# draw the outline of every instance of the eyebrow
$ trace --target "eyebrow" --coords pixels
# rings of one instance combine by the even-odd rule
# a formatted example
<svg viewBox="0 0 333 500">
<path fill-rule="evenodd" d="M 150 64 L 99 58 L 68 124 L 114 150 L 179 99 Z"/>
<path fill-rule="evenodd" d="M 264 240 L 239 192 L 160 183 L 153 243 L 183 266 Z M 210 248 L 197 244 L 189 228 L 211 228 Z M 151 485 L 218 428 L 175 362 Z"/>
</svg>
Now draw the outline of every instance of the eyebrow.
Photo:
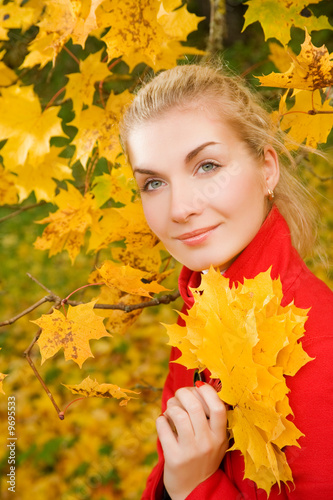
<svg viewBox="0 0 333 500">
<path fill-rule="evenodd" d="M 210 141 L 205 143 L 204 143 L 197 147 L 186 155 L 185 160 L 185 164 L 187 164 L 205 148 L 211 145 L 216 145 L 221 143 Z M 158 175 L 159 173 L 155 171 L 149 169 L 139 168 L 136 168 L 132 171 L 134 176 L 136 172 L 137 173 L 152 175 Z"/>
</svg>

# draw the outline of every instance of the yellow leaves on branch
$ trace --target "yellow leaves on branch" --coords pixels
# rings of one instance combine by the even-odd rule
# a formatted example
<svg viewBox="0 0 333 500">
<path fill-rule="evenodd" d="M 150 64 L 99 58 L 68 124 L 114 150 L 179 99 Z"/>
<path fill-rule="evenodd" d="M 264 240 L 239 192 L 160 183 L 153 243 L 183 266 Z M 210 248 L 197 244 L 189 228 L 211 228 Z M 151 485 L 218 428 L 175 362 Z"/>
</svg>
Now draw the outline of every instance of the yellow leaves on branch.
<svg viewBox="0 0 333 500">
<path fill-rule="evenodd" d="M 102 281 L 110 288 L 114 287 L 131 294 L 138 295 L 145 297 L 151 297 L 151 294 L 169 290 L 161 285 L 156 281 L 152 280 L 148 274 L 138 269 L 133 268 L 127 265 L 125 266 L 120 266 L 115 264 L 110 261 L 106 261 L 98 271 L 101 276 Z"/>
<path fill-rule="evenodd" d="M 279 113 L 273 112 L 279 116 L 281 130 L 288 131 L 286 142 L 287 149 L 297 149 L 299 144 L 305 141 L 307 146 L 314 148 L 320 143 L 325 143 L 333 126 L 333 108 L 323 91 L 333 84 L 333 55 L 329 53 L 325 45 L 318 48 L 312 44 L 310 35 L 306 31 L 300 54 L 296 56 L 291 50 L 286 51 L 275 44 L 271 46 L 272 54 L 270 58 L 279 69 L 285 69 L 289 58 L 291 64 L 288 70 L 283 73 L 272 73 L 266 76 L 257 77 L 262 85 L 266 86 L 295 89 L 291 96 L 295 101 L 292 107 L 287 107 L 288 90 L 280 99 Z M 293 140 L 288 141 L 288 137 Z"/>
<path fill-rule="evenodd" d="M 261 77 L 257 77 L 263 86 L 267 86 L 283 88 L 289 88 L 307 90 L 314 90 L 328 87 L 333 85 L 333 54 L 330 55 L 325 45 L 318 48 L 313 45 L 310 36 L 306 30 L 305 42 L 301 45 L 301 52 L 297 57 L 291 52 L 289 52 L 291 63 L 290 67 L 284 74 L 272 73 L 269 75 Z"/>
<path fill-rule="evenodd" d="M 228 279 L 222 276 L 211 267 L 198 288 L 192 290 L 195 302 L 187 315 L 179 313 L 186 323 L 185 328 L 178 325 L 165 325 L 170 338 L 169 344 L 178 347 L 182 354 L 176 362 L 190 368 L 209 369 L 212 377 L 221 380 L 223 386 L 218 396 L 232 408 L 228 412 L 228 425 L 230 436 L 235 441 L 230 450 L 240 450 L 244 457 L 245 465 L 244 477 L 252 480 L 269 495 L 273 483 L 292 481 L 292 474 L 282 449 L 286 446 L 299 446 L 297 440 L 302 434 L 288 418 L 292 414 L 287 395 L 289 390 L 284 376 L 294 376 L 301 367 L 311 359 L 303 350 L 298 340 L 304 335 L 304 324 L 307 318 L 307 310 L 299 309 L 292 303 L 284 307 L 280 305 L 283 297 L 280 279 L 271 280 L 269 270 L 230 289 Z"/>
<path fill-rule="evenodd" d="M 83 166 L 86 167 L 89 158 L 95 146 L 97 145 L 100 157 L 104 157 L 111 162 L 115 162 L 119 154 L 123 152 L 119 140 L 119 124 L 120 118 L 125 106 L 134 98 L 127 90 L 117 95 L 112 92 L 109 97 L 105 107 L 105 109 L 94 105 L 91 106 L 81 112 L 79 117 L 75 118 L 71 124 L 79 129 L 73 143 L 76 147 L 76 151 L 72 161 L 80 160 Z"/>
<path fill-rule="evenodd" d="M 308 8 L 307 11 L 312 15 L 305 17 L 300 14 L 308 4 L 315 4 L 320 2 L 321 0 L 308 1 L 300 0 L 247 0 L 248 9 L 245 14 L 245 21 L 243 30 L 249 25 L 257 21 L 261 23 L 265 35 L 265 39 L 274 38 L 278 39 L 284 46 L 290 41 L 290 29 L 293 26 L 303 29 L 306 25 L 309 31 L 327 29 L 333 29 L 326 16 L 315 17 Z"/>
<path fill-rule="evenodd" d="M 5 393 L 2 386 L 3 381 L 7 375 L 2 373 L 0 373 L 0 392 L 4 394 L 5 394 Z M 1 351 L 1 347 L 0 349 Z"/>
<path fill-rule="evenodd" d="M 47 217 L 37 222 L 41 224 L 49 223 L 44 230 L 42 236 L 37 238 L 34 244 L 35 248 L 42 250 L 49 250 L 49 256 L 55 255 L 64 249 L 68 251 L 70 258 L 73 263 L 80 250 L 84 242 L 84 237 L 87 229 L 94 225 L 98 225 L 98 221 L 101 215 L 101 210 L 97 207 L 90 192 L 83 196 L 73 185 L 67 184 L 67 190 L 61 190 L 59 194 L 55 197 L 55 203 L 59 208 L 56 212 L 52 213 Z"/>
<path fill-rule="evenodd" d="M 15 183 L 17 178 L 12 174 L 8 172 L 0 165 L 0 205 L 11 204 L 15 204 L 17 201 L 18 194 Z"/>
<path fill-rule="evenodd" d="M 72 99 L 73 105 L 73 109 L 75 113 L 75 121 L 79 120 L 83 104 L 92 105 L 95 91 L 95 82 L 104 80 L 111 75 L 111 74 L 106 63 L 101 61 L 101 55 L 104 50 L 89 55 L 85 60 L 80 62 L 79 72 L 68 75 L 69 81 L 66 86 L 66 98 Z"/>
<path fill-rule="evenodd" d="M 37 24 L 39 28 L 39 32 L 37 36 L 30 45 L 30 52 L 23 63 L 22 67 L 30 67 L 39 64 L 43 66 L 53 59 L 53 63 L 57 55 L 67 41 L 71 38 L 75 44 L 79 44 L 83 47 L 89 34 L 93 34 L 97 28 L 95 15 L 95 11 L 102 0 L 79 0 L 75 2 L 68 0 L 46 0 L 44 3 L 45 8 L 42 13 L 40 20 Z"/>
<path fill-rule="evenodd" d="M 62 312 L 55 310 L 50 314 L 42 315 L 39 319 L 32 321 L 40 327 L 42 331 L 37 341 L 39 346 L 43 362 L 53 356 L 62 348 L 64 349 L 65 359 L 75 361 L 81 368 L 84 361 L 89 357 L 94 357 L 89 346 L 89 341 L 93 339 L 99 339 L 105 336 L 111 336 L 106 330 L 103 323 L 103 318 L 95 314 L 93 310 L 96 300 L 91 302 L 73 307 L 69 305 L 66 317 Z"/>
<path fill-rule="evenodd" d="M 50 151 L 46 154 L 37 158 L 32 162 L 29 154 L 25 164 L 14 166 L 10 169 L 16 174 L 15 183 L 19 196 L 20 203 L 29 196 L 34 191 L 37 202 L 43 200 L 50 202 L 54 201 L 57 184 L 55 180 L 73 179 L 72 170 L 68 165 L 68 159 L 59 156 L 62 150 L 52 145 Z"/>
<path fill-rule="evenodd" d="M 116 0 L 104 0 L 96 11 L 97 24 L 101 28 L 112 27 L 102 38 L 106 43 L 109 59 L 122 56 L 124 61 L 129 65 L 131 71 L 137 64 L 143 62 L 152 67 L 155 71 L 170 68 L 176 65 L 178 58 L 185 53 L 191 53 L 202 54 L 203 52 L 196 49 L 181 46 L 180 42 L 186 40 L 189 33 L 197 29 L 198 22 L 203 19 L 187 11 L 187 6 L 185 5 L 173 12 L 182 2 L 178 0 L 167 1 L 155 0 L 124 0 L 120 2 Z"/>
<path fill-rule="evenodd" d="M 287 111 L 286 108 L 280 110 L 282 117 L 280 124 L 281 129 L 285 131 L 289 130 L 286 142 L 286 146 L 290 149 L 297 149 L 297 144 L 305 142 L 308 147 L 316 148 L 319 143 L 325 143 L 333 126 L 333 109 L 328 100 L 322 102 L 322 98 L 319 90 L 312 92 L 304 90 L 295 93 L 295 105 Z M 312 114 L 303 111 L 314 109 L 320 114 Z M 288 137 L 292 138 L 296 143 L 288 141 Z M 281 99 L 282 107 L 284 101 Z"/>
<path fill-rule="evenodd" d="M 39 64 L 44 67 L 47 62 L 54 60 L 66 42 L 71 38 L 74 44 L 79 44 L 84 47 L 88 35 L 99 37 L 103 32 L 102 40 L 106 43 L 109 59 L 123 56 L 124 61 L 132 68 L 141 62 L 145 62 L 156 70 L 175 66 L 178 59 L 185 53 L 203 54 L 203 52 L 191 47 L 184 48 L 180 42 L 186 40 L 189 33 L 197 29 L 198 23 L 202 18 L 188 12 L 186 5 L 181 6 L 181 0 L 139 0 L 124 0 L 120 2 L 116 0 L 78 0 L 74 3 L 70 0 L 46 0 L 44 9 L 37 24 L 39 28 L 39 33 L 29 46 L 30 52 L 21 67 L 29 67 Z M 17 27 L 9 22 L 8 27 Z"/>
<path fill-rule="evenodd" d="M 80 384 L 76 385 L 70 385 L 62 384 L 67 388 L 74 394 L 79 395 L 85 397 L 89 397 L 112 398 L 121 399 L 119 406 L 126 406 L 129 400 L 136 397 L 129 395 L 132 394 L 138 395 L 140 393 L 130 390 L 122 389 L 118 386 L 113 384 L 106 384 L 108 383 L 99 384 L 96 379 L 92 380 L 88 375 Z"/>
<path fill-rule="evenodd" d="M 4 1 L 0 6 L 0 17 L 1 21 L 0 28 L 0 40 L 10 40 L 7 33 L 9 29 L 17 29 L 21 28 L 23 32 L 28 29 L 37 19 L 40 11 L 37 9 L 29 6 L 29 2 L 26 2 L 24 6 L 22 6 L 17 2 L 9 2 L 4 5 Z"/>
<path fill-rule="evenodd" d="M 0 140 L 8 139 L 1 151 L 5 168 L 12 169 L 25 164 L 29 152 L 29 159 L 32 163 L 39 157 L 47 154 L 50 150 L 50 138 L 53 136 L 59 136 L 66 137 L 61 127 L 61 120 L 57 115 L 60 109 L 59 107 L 51 107 L 42 111 L 38 96 L 34 93 L 33 86 L 22 87 L 18 85 L 14 85 L 10 87 L 2 89 L 2 94 L 0 98 Z"/>
</svg>

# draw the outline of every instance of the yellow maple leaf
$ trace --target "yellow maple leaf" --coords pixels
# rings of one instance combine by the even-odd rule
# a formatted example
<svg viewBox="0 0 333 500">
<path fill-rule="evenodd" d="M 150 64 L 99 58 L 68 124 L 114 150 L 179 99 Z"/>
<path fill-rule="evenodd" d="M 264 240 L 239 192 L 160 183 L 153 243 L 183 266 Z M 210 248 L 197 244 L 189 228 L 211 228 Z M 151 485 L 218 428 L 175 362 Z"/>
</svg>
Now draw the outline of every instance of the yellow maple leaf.
<svg viewBox="0 0 333 500">
<path fill-rule="evenodd" d="M 110 332 L 115 335 L 124 335 L 128 328 L 133 324 L 142 313 L 142 309 L 134 309 L 128 312 L 118 309 L 101 309 L 99 308 L 95 310 L 97 314 L 106 319 L 105 325 Z M 101 286 L 100 293 L 96 299 L 101 304 L 118 304 L 131 305 L 151 300 L 147 297 L 138 297 L 137 295 L 127 294 L 116 288 L 110 288 L 106 286 Z M 100 282 L 101 280 L 100 275 L 98 271 L 94 271 L 89 278 L 89 282 Z"/>
<path fill-rule="evenodd" d="M 42 315 L 38 320 L 31 321 L 43 329 L 37 341 L 39 346 L 43 362 L 53 356 L 63 347 L 66 361 L 71 359 L 77 363 L 81 368 L 84 361 L 89 357 L 94 357 L 90 348 L 89 341 L 93 339 L 99 339 L 105 336 L 111 336 L 106 330 L 103 323 L 103 318 L 95 314 L 93 310 L 96 300 L 91 302 L 73 307 L 69 305 L 66 317 L 60 310 L 55 310 L 50 314 Z"/>
<path fill-rule="evenodd" d="M 151 298 L 151 293 L 157 293 L 169 290 L 161 285 L 160 286 L 156 280 L 147 273 L 138 269 L 133 268 L 127 265 L 123 266 L 117 265 L 110 261 L 105 261 L 101 268 L 98 269 L 103 282 L 109 287 L 115 287 L 130 294 L 139 295 Z"/>
<path fill-rule="evenodd" d="M 139 249 L 128 244 L 126 248 L 118 247 L 111 249 L 113 259 L 119 261 L 124 264 L 127 264 L 133 267 L 149 273 L 156 273 L 160 269 L 162 261 L 161 260 L 161 250 L 165 250 L 163 243 L 159 242 L 152 247 L 148 247 L 144 246 Z"/>
<path fill-rule="evenodd" d="M 92 228 L 88 251 L 97 251 L 115 242 L 124 241 L 127 250 L 137 256 L 141 251 L 145 253 L 145 249 L 151 249 L 156 246 L 159 240 L 149 227 L 145 218 L 140 200 L 139 199 L 120 208 L 102 209 L 103 218 L 99 222 L 98 226 Z M 117 260 L 122 260 L 119 249 L 115 248 L 111 251 Z M 138 267 L 136 260 L 134 267 Z"/>
<path fill-rule="evenodd" d="M 143 210 L 141 200 L 137 199 L 132 203 L 120 208 L 115 209 L 122 218 L 127 221 L 126 245 L 136 249 L 144 247 L 152 248 L 158 242 L 158 238 L 156 236 L 151 230 L 146 221 Z"/>
<path fill-rule="evenodd" d="M 7 375 L 7 374 L 0 373 L 0 392 L 4 394 L 5 394 L 5 393 L 2 386 L 3 381 Z M 1 351 L 1 347 L 0 349 Z"/>
<path fill-rule="evenodd" d="M 60 107 L 50 107 L 42 112 L 40 102 L 38 97 L 33 90 L 33 86 L 20 87 L 19 85 L 15 85 L 8 88 L 3 88 L 0 100 L 0 140 L 4 139 L 8 139 L 5 145 L 1 150 L 1 153 L 5 167 L 11 169 L 24 164 L 29 153 L 32 161 L 46 154 L 50 151 L 50 138 L 53 136 L 61 136 L 66 137 L 61 127 L 61 120 L 57 115 L 59 111 Z"/>
<path fill-rule="evenodd" d="M 296 93 L 294 106 L 283 115 L 280 126 L 283 131 L 289 130 L 288 135 L 297 142 L 287 141 L 286 146 L 290 149 L 297 149 L 298 145 L 305 141 L 307 146 L 316 148 L 318 143 L 325 143 L 330 132 L 333 126 L 333 108 L 327 100 L 322 103 L 321 95 L 319 90 L 312 92 L 304 90 Z"/>
<path fill-rule="evenodd" d="M 245 279 L 243 284 L 229 288 L 229 281 L 211 267 L 208 273 L 202 276 L 200 287 L 191 290 L 194 297 L 194 304 L 187 315 L 179 313 L 187 326 L 165 325 L 170 337 L 169 344 L 178 347 L 183 355 L 175 361 L 189 368 L 209 369 L 213 378 L 221 379 L 222 385 L 219 397 L 232 408 L 228 412 L 228 428 L 234 443 L 229 450 L 240 450 L 244 457 L 245 465 L 244 477 L 251 479 L 269 495 L 272 484 L 292 481 L 291 471 L 282 448 L 286 446 L 299 446 L 297 440 L 302 434 L 287 417 L 292 414 L 287 395 L 289 391 L 284 376 L 292 376 L 311 359 L 304 351 L 298 341 L 304 334 L 304 326 L 308 310 L 297 309 L 293 303 L 283 307 L 281 301 L 283 297 L 281 281 L 270 279 L 270 270 L 251 279 Z"/>
<path fill-rule="evenodd" d="M 90 192 L 83 196 L 73 185 L 69 184 L 67 191 L 62 189 L 53 202 L 60 208 L 56 212 L 52 213 L 47 217 L 37 222 L 41 224 L 49 223 L 43 232 L 42 236 L 37 238 L 34 244 L 35 248 L 42 250 L 49 250 L 49 256 L 55 255 L 64 249 L 68 251 L 70 258 L 73 263 L 83 244 L 86 231 L 91 227 L 98 224 L 101 213 L 100 209 L 96 205 Z"/>
<path fill-rule="evenodd" d="M 261 85 L 266 86 L 285 88 L 290 88 L 306 90 L 314 90 L 327 87 L 333 85 L 333 54 L 329 54 L 328 50 L 324 45 L 318 48 L 313 45 L 310 36 L 306 29 L 305 40 L 301 46 L 302 48 L 299 56 L 294 56 L 291 52 L 289 53 L 293 61 L 289 69 L 284 74 L 274 73 L 266 76 L 258 77 Z"/>
<path fill-rule="evenodd" d="M 39 32 L 36 38 L 32 42 L 29 47 L 30 52 L 21 67 L 30 67 L 37 64 L 43 66 L 52 59 L 54 64 L 56 57 L 66 42 L 72 37 L 74 43 L 80 44 L 83 47 L 89 34 L 93 33 L 97 28 L 95 16 L 95 11 L 101 0 L 79 0 L 75 1 L 67 0 L 46 0 L 44 3 L 44 10 L 42 14 L 41 19 L 37 24 L 39 28 Z"/>
<path fill-rule="evenodd" d="M 284 46 L 288 43 L 291 37 L 290 30 L 292 26 L 298 27 L 302 29 L 306 26 L 309 31 L 327 29 L 333 29 L 326 16 L 315 17 L 308 8 L 307 10 L 312 14 L 308 17 L 301 16 L 302 11 L 309 3 L 314 4 L 318 3 L 322 0 L 315 0 L 310 2 L 303 0 L 247 0 L 248 8 L 244 16 L 245 20 L 243 30 L 249 25 L 258 21 L 261 23 L 265 36 L 265 40 L 272 37 L 278 39 Z"/>
<path fill-rule="evenodd" d="M 93 193 L 99 206 L 101 206 L 111 198 L 116 202 L 125 205 L 129 204 L 133 196 L 132 188 L 133 190 L 135 186 L 132 172 L 129 166 L 123 166 L 119 169 L 113 169 L 111 174 L 104 173 L 100 176 L 96 176 L 94 179 L 94 185 L 91 192 Z"/>
<path fill-rule="evenodd" d="M 189 33 L 197 28 L 197 24 L 203 19 L 187 11 L 186 5 L 174 12 L 169 11 L 180 6 L 181 2 L 164 3 L 160 0 L 142 0 L 138 2 L 134 0 L 125 0 L 120 3 L 116 0 L 104 0 L 96 11 L 97 25 L 102 28 L 112 27 L 102 38 L 106 42 L 109 59 L 122 56 L 131 69 L 142 61 L 157 71 L 167 67 L 163 61 L 170 61 L 170 53 L 168 58 L 163 57 L 164 52 L 169 50 L 169 42 L 176 42 L 185 41 Z M 176 65 L 177 61 L 175 53 L 171 67 Z M 182 54 L 186 53 L 187 48 L 183 47 Z M 192 48 L 198 54 L 203 52 Z"/>
<path fill-rule="evenodd" d="M 16 203 L 18 199 L 18 192 L 16 186 L 16 177 L 12 174 L 6 170 L 0 165 L 0 205 L 3 205 L 7 204 L 11 205 Z"/>
<path fill-rule="evenodd" d="M 101 61 L 101 55 L 104 49 L 100 51 L 89 55 L 85 60 L 80 62 L 80 73 L 73 73 L 67 76 L 69 80 L 66 86 L 66 98 L 72 99 L 73 105 L 73 110 L 75 111 L 76 121 L 80 116 L 83 103 L 89 106 L 92 104 L 95 91 L 94 83 L 106 79 L 111 74 L 106 63 Z"/>
<path fill-rule="evenodd" d="M 35 9 L 28 6 L 23 4 L 23 6 L 16 2 L 9 2 L 5 4 L 4 5 L 4 1 L 0 6 L 0 17 L 1 21 L 0 28 L 0 40 L 9 40 L 7 33 L 9 29 L 16 29 L 20 28 L 24 31 L 28 29 L 35 21 L 39 14 Z"/>
<path fill-rule="evenodd" d="M 293 54 L 290 48 L 285 48 L 278 44 L 274 42 L 270 42 L 269 44 L 270 53 L 268 57 L 275 65 L 279 71 L 283 72 L 287 71 L 292 63 L 292 59 L 291 54 Z"/>
<path fill-rule="evenodd" d="M 0 86 L 3 87 L 1 86 L 7 87 L 13 84 L 18 78 L 15 72 L 11 69 L 2 61 L 0 61 Z M 0 59 L 2 59 L 4 55 L 5 51 L 1 51 L 3 52 L 0 52 Z"/>
<path fill-rule="evenodd" d="M 78 128 L 78 132 L 72 143 L 76 146 L 76 151 L 72 161 L 80 160 L 83 166 L 86 167 L 89 157 L 96 144 L 98 147 L 100 157 L 104 157 L 114 164 L 118 156 L 123 152 L 119 141 L 119 121 L 124 108 L 134 98 L 127 90 L 115 96 L 112 91 L 107 101 L 105 109 L 93 105 L 81 112 L 79 119 L 75 118 L 71 124 Z"/>
<path fill-rule="evenodd" d="M 91 235 L 89 241 L 88 252 L 97 252 L 103 248 L 107 248 L 112 243 L 119 241 L 124 240 L 126 236 L 126 220 L 119 216 L 118 212 L 113 208 L 101 209 L 102 219 L 96 224 L 91 227 Z"/>
<path fill-rule="evenodd" d="M 20 203 L 25 199 L 34 191 L 37 201 L 45 200 L 46 201 L 53 201 L 57 184 L 55 180 L 73 179 L 72 170 L 68 165 L 68 159 L 59 156 L 60 150 L 52 145 L 48 154 L 39 157 L 33 162 L 28 154 L 26 164 L 13 167 L 12 170 L 16 175 L 15 180 L 16 188 L 18 192 Z"/>
<path fill-rule="evenodd" d="M 139 393 L 131 390 L 123 389 L 116 385 L 107 383 L 99 384 L 96 379 L 92 380 L 88 375 L 81 383 L 77 385 L 70 385 L 62 384 L 67 388 L 74 394 L 89 397 L 111 398 L 122 399 L 119 406 L 126 406 L 129 400 L 135 398 L 129 394 L 133 394 L 137 395 L 141 393 Z"/>
</svg>

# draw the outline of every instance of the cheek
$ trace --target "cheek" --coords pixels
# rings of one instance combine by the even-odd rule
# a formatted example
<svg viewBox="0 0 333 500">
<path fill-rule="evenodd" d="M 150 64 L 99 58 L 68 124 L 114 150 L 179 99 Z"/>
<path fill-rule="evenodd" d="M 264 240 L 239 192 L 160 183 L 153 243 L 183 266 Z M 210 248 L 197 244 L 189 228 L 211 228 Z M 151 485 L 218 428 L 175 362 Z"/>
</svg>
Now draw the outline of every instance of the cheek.
<svg viewBox="0 0 333 500">
<path fill-rule="evenodd" d="M 218 195 L 211 198 L 211 202 L 218 209 L 222 210 L 227 214 L 231 216 L 239 212 L 246 218 L 251 216 L 256 212 L 261 217 L 264 204 L 265 195 L 260 172 L 244 171 L 243 172 L 230 176 L 222 183 L 221 178 L 219 181 L 220 190 Z"/>
<path fill-rule="evenodd" d="M 142 204 L 145 217 L 148 224 L 153 233 L 161 239 L 162 239 L 164 230 L 165 222 L 165 215 L 166 211 L 162 209 L 162 204 L 157 202 L 157 200 L 147 199 L 142 199 Z"/>
</svg>

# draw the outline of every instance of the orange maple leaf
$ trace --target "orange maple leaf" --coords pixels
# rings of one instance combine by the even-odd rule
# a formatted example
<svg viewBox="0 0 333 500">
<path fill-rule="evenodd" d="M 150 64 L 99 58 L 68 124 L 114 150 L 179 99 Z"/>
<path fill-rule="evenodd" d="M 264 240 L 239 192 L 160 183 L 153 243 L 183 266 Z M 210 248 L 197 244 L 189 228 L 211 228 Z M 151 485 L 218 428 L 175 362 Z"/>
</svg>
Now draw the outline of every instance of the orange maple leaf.
<svg viewBox="0 0 333 500">
<path fill-rule="evenodd" d="M 111 336 L 106 330 L 103 323 L 103 318 L 95 314 L 93 310 L 96 300 L 91 302 L 73 307 L 69 305 L 67 316 L 55 309 L 52 314 L 42 315 L 38 320 L 31 321 L 37 325 L 43 330 L 37 342 L 40 348 L 42 359 L 42 364 L 47 359 L 53 356 L 62 348 L 64 349 L 65 359 L 75 361 L 81 368 L 84 361 L 89 357 L 94 357 L 90 349 L 89 342 L 92 339 L 99 339 L 105 336 Z"/>
</svg>

